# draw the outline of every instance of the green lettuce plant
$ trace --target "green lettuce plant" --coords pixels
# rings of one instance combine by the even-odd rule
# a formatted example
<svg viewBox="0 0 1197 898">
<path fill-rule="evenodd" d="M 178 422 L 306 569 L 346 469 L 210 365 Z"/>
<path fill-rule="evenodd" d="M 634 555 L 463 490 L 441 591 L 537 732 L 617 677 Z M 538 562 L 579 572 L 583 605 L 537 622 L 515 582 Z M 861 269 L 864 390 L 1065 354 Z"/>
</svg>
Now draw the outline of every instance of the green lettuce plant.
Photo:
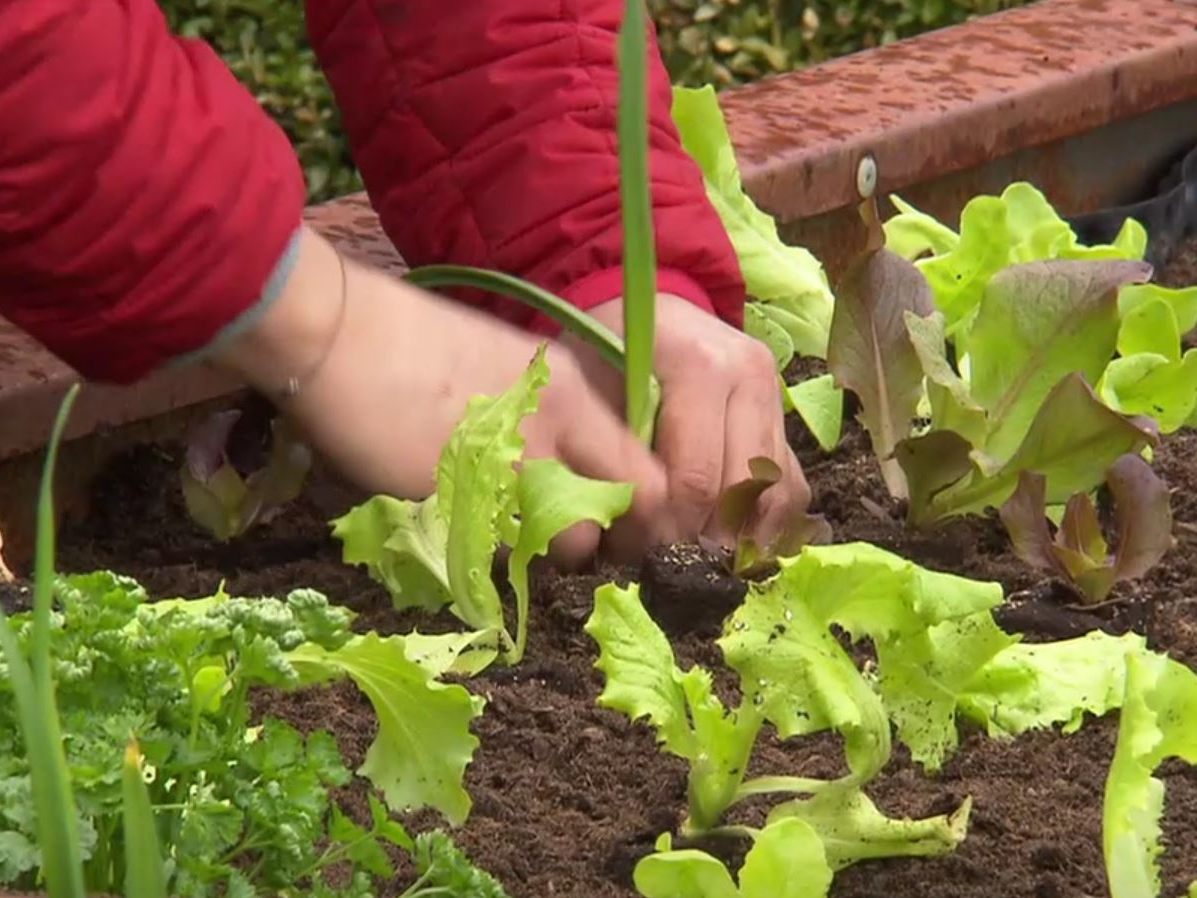
<svg viewBox="0 0 1197 898">
<path fill-rule="evenodd" d="M 1142 261 L 1148 235 L 1137 221 L 1129 218 L 1111 245 L 1085 246 L 1037 188 L 1027 182 L 1015 182 L 997 196 L 978 196 L 963 209 L 958 233 L 897 197 L 892 198 L 900 213 L 884 223 L 888 248 L 916 265 L 928 280 L 937 307 L 945 319 L 945 333 L 961 357 L 967 354 L 970 322 L 978 313 L 989 282 L 1008 267 L 1036 261 Z M 1176 290 L 1150 283 L 1126 283 L 1117 295 L 1120 323 L 1116 343 L 1117 358 L 1112 351 L 1105 367 L 1089 380 L 1107 405 L 1125 414 L 1151 417 L 1165 434 L 1192 423 L 1197 402 L 1197 355 L 1183 350 L 1181 338 L 1197 325 L 1197 286 Z"/>
<path fill-rule="evenodd" d="M 1143 282 L 1151 275 L 1145 263 L 1115 258 L 1062 259 L 990 265 L 994 272 L 982 278 L 983 267 L 965 269 L 962 262 L 937 278 L 958 286 L 947 296 L 922 269 L 885 245 L 874 201 L 863 203 L 863 245 L 838 290 L 828 362 L 837 380 L 860 398 L 861 415 L 891 494 L 907 501 L 907 517 L 915 526 L 1002 505 L 1014 491 L 1021 472 L 1042 474 L 1049 504 L 1095 488 L 1117 458 L 1155 444 L 1157 427 L 1151 419 L 1126 416 L 1105 405 L 1094 390 L 1114 353 L 1120 326 L 1118 299 L 1122 287 Z"/>
<path fill-rule="evenodd" d="M 605 677 L 599 704 L 651 725 L 663 750 L 688 762 L 688 810 L 678 836 L 686 842 L 698 835 L 745 836 L 758 845 L 781 845 L 806 861 L 804 873 L 794 869 L 796 895 L 826 895 L 832 873 L 862 860 L 896 856 L 927 856 L 950 852 L 965 836 L 971 803 L 967 798 L 953 814 L 920 820 L 887 818 L 868 798 L 867 787 L 891 757 L 891 729 L 922 768 L 936 772 L 959 745 L 958 724 L 967 720 L 1002 740 L 1051 726 L 1073 733 L 1088 719 L 1121 707 L 1128 693 L 1128 671 L 1135 659 L 1151 656 L 1141 635 L 1114 637 L 1099 631 L 1057 643 L 1025 644 L 998 628 L 992 613 L 1002 600 L 1000 585 L 925 570 L 878 548 L 860 543 L 826 547 L 807 546 L 771 579 L 750 585 L 744 603 L 727 621 L 719 644 L 726 662 L 739 676 L 739 704 L 730 708 L 714 693 L 712 673 L 698 665 L 682 671 L 665 636 L 642 607 L 637 586 L 600 586 L 586 630 L 600 647 L 597 665 Z M 719 860 L 689 847 L 675 848 L 668 833 L 636 868 L 636 887 L 648 898 L 690 895 L 755 896 L 747 862 L 737 886 Z M 768 774 L 746 777 L 756 738 L 767 724 L 784 740 L 830 731 L 843 740 L 847 773 L 832 780 Z M 739 802 L 759 796 L 776 796 L 762 829 L 729 823 Z M 845 649 L 839 634 L 854 642 L 869 640 L 876 662 L 862 669 Z"/>
<path fill-rule="evenodd" d="M 431 612 L 446 607 L 470 629 L 474 651 L 466 655 L 476 673 L 497 658 L 510 665 L 520 662 L 526 649 L 529 607 L 529 563 L 547 553 L 552 539 L 573 525 L 588 520 L 607 527 L 630 507 L 633 488 L 628 484 L 609 483 L 581 477 L 554 459 L 521 460 L 523 443 L 519 430 L 523 418 L 534 412 L 549 375 L 542 347 L 519 381 L 499 397 L 475 397 L 442 452 L 436 474 L 436 493 L 418 502 L 377 495 L 333 522 L 333 533 L 342 542 L 345 562 L 365 565 L 371 576 L 387 587 L 397 608 L 420 608 Z M 501 598 L 490 572 L 498 546 L 510 548 L 507 570 L 516 603 L 515 628 L 508 626 Z"/>
<path fill-rule="evenodd" d="M 664 750 L 690 762 L 688 814 L 683 836 L 720 831 L 726 812 L 750 797 L 773 794 L 791 798 L 771 812 L 770 821 L 797 817 L 827 836 L 826 825 L 835 825 L 836 840 L 827 858 L 835 870 L 883 850 L 889 854 L 931 854 L 948 850 L 962 838 L 968 814 L 966 804 L 956 815 L 917 821 L 892 820 L 881 814 L 862 791 L 891 757 L 890 713 L 916 756 L 933 763 L 954 739 L 954 701 L 939 707 L 933 681 L 940 676 L 963 682 L 1010 641 L 984 613 L 1001 601 L 1000 587 L 927 571 L 870 545 L 808 546 L 771 579 L 750 585 L 744 604 L 729 618 L 719 643 L 726 663 L 739 674 L 741 701 L 729 710 L 712 690 L 712 673 L 698 666 L 681 671 L 666 637 L 644 610 L 636 587 L 602 586 L 595 594 L 595 609 L 585 628 L 601 649 L 597 665 L 606 680 L 599 704 L 649 722 Z M 785 740 L 832 730 L 844 739 L 848 774 L 831 781 L 785 776 L 745 777 L 753 747 L 766 722 Z M 859 669 L 837 639 L 833 627 L 843 628 L 855 639 L 871 638 L 878 647 L 880 692 Z M 930 658 L 934 633 L 952 634 L 956 650 L 952 659 Z"/>
</svg>

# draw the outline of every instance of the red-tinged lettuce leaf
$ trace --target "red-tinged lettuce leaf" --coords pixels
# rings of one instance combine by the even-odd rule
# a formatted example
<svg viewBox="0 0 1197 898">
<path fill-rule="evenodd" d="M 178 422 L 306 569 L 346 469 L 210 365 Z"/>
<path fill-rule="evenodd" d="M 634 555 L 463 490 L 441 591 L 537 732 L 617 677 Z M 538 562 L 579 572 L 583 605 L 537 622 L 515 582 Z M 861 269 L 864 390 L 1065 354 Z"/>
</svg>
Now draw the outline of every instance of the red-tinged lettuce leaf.
<svg viewBox="0 0 1197 898">
<path fill-rule="evenodd" d="M 1053 551 L 1053 539 L 1049 521 L 1046 515 L 1046 479 L 1040 474 L 1024 470 L 1019 476 L 1017 488 L 999 510 L 999 516 L 1011 540 L 1014 552 L 1022 560 L 1033 567 L 1065 576 L 1066 572 Z"/>
<path fill-rule="evenodd" d="M 1114 464 L 1107 478 L 1107 484 L 1115 507 L 1117 531 L 1115 566 L 1116 580 L 1134 579 L 1142 576 L 1161 559 L 1174 544 L 1170 493 L 1166 484 L 1139 455 L 1128 455 Z"/>
<path fill-rule="evenodd" d="M 983 449 L 987 456 L 1000 463 L 1010 458 L 1019 447 L 1046 397 L 1064 376 L 1078 372 L 1091 384 L 1097 384 L 1115 351 L 1119 330 L 1118 291 L 1123 285 L 1147 281 L 1153 269 L 1145 263 L 1121 260 L 1059 260 L 1016 265 L 1003 269 L 990 280 L 967 338 L 970 397 L 987 412 L 989 427 Z"/>
<path fill-rule="evenodd" d="M 757 576 L 775 568 L 778 560 L 796 555 L 805 545 L 831 542 L 831 527 L 822 516 L 801 513 L 794 516 L 771 544 L 763 547 L 745 533 L 753 518 L 758 499 L 768 489 L 781 480 L 782 472 L 775 462 L 765 457 L 754 457 L 749 460 L 750 477 L 736 483 L 727 488 L 719 499 L 716 512 L 722 525 L 737 536 L 734 553 L 726 561 L 731 572 L 742 577 Z M 703 547 L 717 555 L 725 555 L 714 546 L 703 540 Z"/>
<path fill-rule="evenodd" d="M 920 489 L 912 494 L 907 517 L 913 525 L 926 525 L 946 518 L 1001 506 L 1011 496 L 1023 471 L 1036 471 L 1046 478 L 1046 501 L 1051 504 L 1063 503 L 1075 493 L 1088 492 L 1101 483 L 1107 470 L 1121 455 L 1138 452 L 1159 441 L 1152 420 L 1126 417 L 1105 406 L 1080 374 L 1070 374 L 1056 386 L 1041 405 L 1023 441 L 1009 461 L 999 465 L 976 450 L 968 454 L 970 471 L 956 480 L 950 479 L 962 468 L 967 442 L 959 437 L 927 436 L 905 442 L 897 456 L 908 476 L 920 478 Z"/>
<path fill-rule="evenodd" d="M 914 265 L 884 247 L 884 236 L 874 200 L 867 200 L 860 208 L 863 225 L 863 246 L 835 293 L 837 297 L 830 332 L 828 363 L 838 385 L 855 393 L 860 401 L 862 422 L 869 432 L 874 452 L 880 462 L 887 489 L 897 498 L 905 498 L 907 490 L 903 473 L 892 453 L 899 442 L 908 435 L 922 394 L 923 370 L 907 329 L 906 312 L 925 317 L 933 312 L 933 300 L 926 280 Z"/>
<path fill-rule="evenodd" d="M 1113 514 L 1118 536 L 1112 552 L 1104 537 L 1098 512 L 1087 493 L 1078 493 L 1070 498 L 1060 525 L 1053 538 L 1046 515 L 1046 482 L 1044 476 L 1024 471 L 1020 476 L 1018 488 L 1002 507 L 999 514 L 1011 537 L 1016 554 L 1032 566 L 1047 570 L 1073 583 L 1089 602 L 1096 603 L 1105 599 L 1116 582 L 1140 577 L 1159 561 L 1173 544 L 1169 489 L 1140 456 L 1128 453 L 1117 460 L 1108 471 L 1106 483 L 1114 502 Z"/>
<path fill-rule="evenodd" d="M 1097 511 L 1090 497 L 1086 494 L 1077 494 L 1070 498 L 1066 504 L 1059 531 L 1061 543 L 1095 560 L 1105 561 L 1108 547 L 1105 541 Z"/>
<path fill-rule="evenodd" d="M 181 474 L 182 489 L 186 508 L 193 521 L 220 540 L 228 540 L 244 533 L 256 523 L 268 520 L 284 505 L 299 496 L 312 463 L 312 452 L 300 439 L 293 425 L 281 417 L 271 421 L 272 438 L 269 455 L 264 466 L 244 477 L 229 458 L 229 446 L 233 431 L 241 416 L 240 411 L 234 409 L 217 412 L 201 423 L 190 435 Z"/>
</svg>

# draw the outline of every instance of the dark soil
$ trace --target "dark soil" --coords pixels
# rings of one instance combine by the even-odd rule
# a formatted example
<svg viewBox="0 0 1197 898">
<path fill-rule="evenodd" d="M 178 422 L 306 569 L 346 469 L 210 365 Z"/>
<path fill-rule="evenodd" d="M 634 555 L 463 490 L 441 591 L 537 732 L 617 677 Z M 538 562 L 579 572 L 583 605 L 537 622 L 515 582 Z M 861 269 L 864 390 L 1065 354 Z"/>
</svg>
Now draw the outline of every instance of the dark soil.
<svg viewBox="0 0 1197 898">
<path fill-rule="evenodd" d="M 637 575 L 646 585 L 654 612 L 669 623 L 681 661 L 720 665 L 713 641 L 721 619 L 743 592 L 697 549 L 682 547 L 656 553 L 640 572 L 605 570 L 565 577 L 542 571 L 537 578 L 528 662 L 515 671 L 493 671 L 471 684 L 489 703 L 477 728 L 482 745 L 467 773 L 475 810 L 457 838 L 477 862 L 502 880 L 514 898 L 632 898 L 631 870 L 661 832 L 676 826 L 685 803 L 683 764 L 658 752 L 649 731 L 594 706 L 601 682 L 592 668 L 596 648 L 582 630 L 594 588 L 607 578 Z M 960 751 L 936 779 L 922 775 L 899 754 L 871 793 L 886 811 L 916 815 L 945 812 L 969 795 L 975 802 L 970 836 L 953 856 L 932 860 L 892 860 L 858 865 L 836 877 L 836 898 L 1078 898 L 1106 894 L 1101 849 L 1102 791 L 1116 732 L 1116 715 L 1067 738 L 1044 732 L 1002 744 L 968 733 Z M 1175 489 L 1178 547 L 1142 581 L 1116 591 L 1117 602 L 1096 611 L 1078 610 L 1068 590 L 1028 569 L 1009 553 L 1003 531 L 993 517 L 956 521 L 931 534 L 910 534 L 894 514 L 862 434 L 853 424 L 841 449 L 825 457 L 795 420 L 790 434 L 817 492 L 816 505 L 834 525 L 837 540 L 868 540 L 933 568 L 1001 581 L 1011 598 L 1002 619 L 1035 639 L 1070 636 L 1098 626 L 1117 632 L 1132 626 L 1178 658 L 1197 666 L 1197 478 L 1194 474 L 1197 434 L 1172 437 L 1158 454 L 1159 468 Z M 188 523 L 178 497 L 176 448 L 140 448 L 116 464 L 98 484 L 90 516 L 63 532 L 60 564 L 74 572 L 109 567 L 137 577 L 157 596 L 210 594 L 223 579 L 234 594 L 280 594 L 298 585 L 313 587 L 362 613 L 358 625 L 390 632 L 412 624 L 391 612 L 387 595 L 361 572 L 343 565 L 326 521 L 355 497 L 324 483 L 274 521 L 231 546 L 215 546 Z M 350 687 L 261 696 L 261 708 L 305 727 L 330 727 L 353 762 L 360 761 L 373 735 L 369 708 Z M 1163 861 L 1166 897 L 1176 898 L 1197 875 L 1197 769 L 1167 766 L 1168 806 L 1165 829 L 1172 848 Z M 755 764 L 773 773 L 832 775 L 842 756 L 829 738 L 791 745 L 765 744 Z M 365 786 L 359 782 L 342 796 L 357 812 L 364 810 Z M 437 826 L 434 815 L 421 813 L 413 824 Z"/>
<path fill-rule="evenodd" d="M 1197 285 L 1197 234 L 1183 242 L 1167 265 L 1155 278 L 1157 282 L 1165 286 L 1175 288 L 1183 288 Z"/>
</svg>

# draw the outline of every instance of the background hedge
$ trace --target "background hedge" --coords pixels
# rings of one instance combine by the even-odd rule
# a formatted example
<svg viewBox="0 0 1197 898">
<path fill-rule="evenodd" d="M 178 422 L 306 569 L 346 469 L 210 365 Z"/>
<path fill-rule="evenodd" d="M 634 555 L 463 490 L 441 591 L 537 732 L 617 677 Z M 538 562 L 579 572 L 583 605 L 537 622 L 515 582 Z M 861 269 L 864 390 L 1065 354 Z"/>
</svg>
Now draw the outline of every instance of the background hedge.
<svg viewBox="0 0 1197 898">
<path fill-rule="evenodd" d="M 1027 2 L 1023 0 L 647 0 L 658 25 L 663 55 L 675 81 L 692 85 L 712 83 L 721 88 L 873 46 Z M 311 200 L 320 200 L 360 189 L 360 182 L 344 139 L 331 92 L 306 42 L 302 0 L 160 0 L 171 24 L 180 34 L 207 39 L 219 50 L 232 69 L 290 135 L 306 172 Z"/>
</svg>

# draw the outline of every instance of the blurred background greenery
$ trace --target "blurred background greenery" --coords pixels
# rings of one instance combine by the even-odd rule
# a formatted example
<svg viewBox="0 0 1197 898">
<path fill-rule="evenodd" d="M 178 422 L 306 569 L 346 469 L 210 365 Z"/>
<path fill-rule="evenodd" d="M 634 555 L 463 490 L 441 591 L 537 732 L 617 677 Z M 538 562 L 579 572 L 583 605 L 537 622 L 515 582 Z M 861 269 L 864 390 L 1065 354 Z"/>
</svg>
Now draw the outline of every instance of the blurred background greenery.
<svg viewBox="0 0 1197 898">
<path fill-rule="evenodd" d="M 1028 0 L 647 0 L 658 26 L 662 53 L 675 82 L 695 85 L 711 83 L 721 88 L 753 80 L 1018 5 Z M 342 132 L 331 92 L 306 41 L 302 0 L 159 0 L 173 28 L 183 35 L 204 38 L 216 47 L 239 78 L 290 136 L 306 172 L 311 200 L 317 201 L 360 189 L 360 183 Z"/>
</svg>

